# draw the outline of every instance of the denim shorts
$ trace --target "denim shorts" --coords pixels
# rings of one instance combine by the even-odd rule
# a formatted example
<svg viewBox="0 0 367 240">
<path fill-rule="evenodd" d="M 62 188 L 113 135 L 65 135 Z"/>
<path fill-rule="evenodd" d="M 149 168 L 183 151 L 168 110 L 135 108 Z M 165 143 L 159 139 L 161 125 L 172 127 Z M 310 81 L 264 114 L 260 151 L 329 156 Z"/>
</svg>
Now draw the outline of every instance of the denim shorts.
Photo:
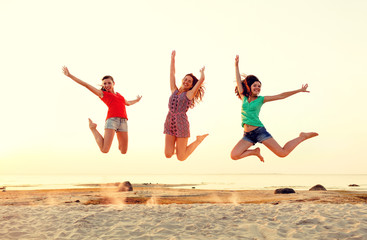
<svg viewBox="0 0 367 240">
<path fill-rule="evenodd" d="M 258 142 L 262 143 L 264 141 L 270 138 L 272 138 L 271 134 L 266 131 L 265 127 L 259 127 L 249 132 L 245 132 L 244 135 L 242 139 L 249 142 L 253 143 L 254 145 Z"/>
<path fill-rule="evenodd" d="M 108 119 L 107 119 L 105 123 L 105 129 L 112 129 L 116 131 L 125 132 L 129 131 L 128 130 L 127 119 L 117 117 L 113 117 Z"/>
</svg>

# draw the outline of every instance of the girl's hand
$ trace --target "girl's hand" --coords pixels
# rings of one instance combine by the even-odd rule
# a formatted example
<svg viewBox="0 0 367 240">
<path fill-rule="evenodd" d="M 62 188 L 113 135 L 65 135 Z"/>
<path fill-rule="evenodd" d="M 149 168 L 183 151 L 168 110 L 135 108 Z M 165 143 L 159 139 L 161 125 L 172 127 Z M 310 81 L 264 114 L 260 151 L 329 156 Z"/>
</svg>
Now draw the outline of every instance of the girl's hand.
<svg viewBox="0 0 367 240">
<path fill-rule="evenodd" d="M 65 76 L 66 75 L 67 77 L 71 77 L 69 76 L 71 75 L 67 67 L 65 66 L 64 65 L 62 69 Z"/>
<path fill-rule="evenodd" d="M 200 70 L 201 75 L 200 80 L 203 81 L 204 81 L 205 77 L 204 70 L 205 72 L 205 66 L 203 66 Z"/>
<path fill-rule="evenodd" d="M 205 66 L 204 66 L 200 69 L 200 73 L 203 74 L 204 74 L 205 68 Z"/>
<path fill-rule="evenodd" d="M 235 60 L 235 66 L 238 67 L 239 61 L 239 55 L 236 55 Z"/>
<path fill-rule="evenodd" d="M 305 84 L 301 86 L 303 87 L 300 89 L 300 92 L 309 92 L 311 91 L 307 91 L 308 85 L 309 84 Z"/>
<path fill-rule="evenodd" d="M 175 59 L 176 51 L 174 49 L 171 54 L 171 59 L 174 60 Z"/>
<path fill-rule="evenodd" d="M 142 97 L 143 96 L 137 95 L 137 100 L 136 98 L 137 102 L 139 102 Z"/>
</svg>

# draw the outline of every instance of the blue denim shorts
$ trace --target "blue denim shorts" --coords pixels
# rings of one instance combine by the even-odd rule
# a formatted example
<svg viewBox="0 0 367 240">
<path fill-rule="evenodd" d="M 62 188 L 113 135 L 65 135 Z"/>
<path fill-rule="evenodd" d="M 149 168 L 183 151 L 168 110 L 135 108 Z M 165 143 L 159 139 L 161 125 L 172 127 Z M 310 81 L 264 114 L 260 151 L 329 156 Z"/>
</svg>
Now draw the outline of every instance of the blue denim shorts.
<svg viewBox="0 0 367 240">
<path fill-rule="evenodd" d="M 272 138 L 271 134 L 264 128 L 266 127 L 259 127 L 249 132 L 245 132 L 243 137 L 242 139 L 249 142 L 253 143 L 254 145 L 258 142 L 262 143 L 264 141 L 270 138 Z"/>
<path fill-rule="evenodd" d="M 105 129 L 112 129 L 116 131 L 125 132 L 129 131 L 128 130 L 127 119 L 117 117 L 113 117 L 108 119 L 107 119 L 105 123 Z"/>
</svg>

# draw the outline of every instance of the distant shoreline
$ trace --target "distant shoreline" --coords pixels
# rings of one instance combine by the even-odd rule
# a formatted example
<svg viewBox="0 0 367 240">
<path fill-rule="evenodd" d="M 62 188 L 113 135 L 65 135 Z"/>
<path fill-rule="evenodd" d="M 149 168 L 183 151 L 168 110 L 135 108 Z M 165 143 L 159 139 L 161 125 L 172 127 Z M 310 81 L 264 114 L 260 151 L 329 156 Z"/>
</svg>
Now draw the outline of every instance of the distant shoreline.
<svg viewBox="0 0 367 240">
<path fill-rule="evenodd" d="M 218 185 L 202 182 L 204 183 L 184 183 L 180 184 L 158 183 L 133 183 L 134 185 L 148 187 L 157 186 L 169 188 L 186 189 L 198 189 L 202 190 L 223 191 L 264 191 L 273 190 L 277 188 L 292 188 L 299 191 L 305 191 L 309 190 L 312 186 L 311 185 L 307 186 L 288 185 L 282 184 L 284 185 L 261 187 L 258 188 L 254 187 L 243 187 L 237 188 L 237 186 L 231 187 L 227 185 Z M 117 186 L 119 182 L 113 183 L 91 183 L 69 184 L 31 184 L 9 185 L 0 185 L 0 191 L 4 190 L 11 191 L 24 191 L 47 190 L 84 189 L 101 188 L 105 188 Z M 357 184 L 350 184 L 343 187 L 325 187 L 331 191 L 340 191 L 363 192 L 367 192 L 367 190 L 365 186 L 362 187 Z"/>
<path fill-rule="evenodd" d="M 273 190 L 277 188 L 289 187 L 299 191 L 308 190 L 317 184 L 321 184 L 328 190 L 333 190 L 353 191 L 360 192 L 367 191 L 367 175 L 316 175 L 278 174 L 276 175 L 272 174 L 222 175 L 200 175 L 196 174 L 188 175 L 176 175 L 172 174 L 158 175 L 153 174 L 149 175 L 122 175 L 91 175 L 87 176 L 75 175 L 5 175 L 0 176 L 0 187 L 6 186 L 8 190 L 35 190 L 58 189 L 74 189 L 99 187 L 99 184 L 104 184 L 129 181 L 133 184 L 160 184 L 168 187 L 190 189 L 193 187 L 203 190 Z M 359 186 L 349 186 L 355 184 Z"/>
<path fill-rule="evenodd" d="M 270 204 L 293 203 L 330 203 L 337 204 L 348 203 L 352 204 L 363 203 L 367 203 L 367 191 L 337 191 L 333 190 L 325 191 L 298 191 L 294 194 L 274 194 L 274 190 L 209 190 L 172 188 L 179 186 L 187 186 L 184 184 L 133 184 L 133 191 L 127 192 L 117 192 L 117 187 L 112 184 L 89 184 L 94 188 L 62 189 L 36 190 L 7 190 L 4 192 L 0 192 L 0 205 L 67 205 L 80 204 L 87 205 L 91 204 L 95 205 L 104 204 L 184 204 L 210 203 L 225 204 L 231 203 L 234 204 L 259 204 L 266 203 Z"/>
</svg>

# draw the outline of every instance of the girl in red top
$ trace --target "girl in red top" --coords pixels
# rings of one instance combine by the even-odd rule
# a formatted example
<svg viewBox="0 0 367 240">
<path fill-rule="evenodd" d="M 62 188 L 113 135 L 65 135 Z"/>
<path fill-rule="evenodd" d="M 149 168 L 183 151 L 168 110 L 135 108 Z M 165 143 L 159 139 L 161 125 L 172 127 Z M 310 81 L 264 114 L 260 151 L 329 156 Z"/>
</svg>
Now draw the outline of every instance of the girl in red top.
<svg viewBox="0 0 367 240">
<path fill-rule="evenodd" d="M 63 73 L 77 83 L 85 87 L 100 98 L 108 107 L 108 111 L 106 120 L 105 125 L 105 132 L 103 137 L 96 128 L 97 124 L 93 123 L 91 119 L 89 119 L 89 126 L 101 151 L 104 153 L 108 153 L 112 144 L 113 139 L 116 131 L 119 144 L 119 149 L 123 155 L 127 152 L 128 144 L 127 121 L 127 117 L 125 105 L 128 106 L 132 105 L 140 101 L 141 96 L 137 96 L 137 99 L 130 101 L 126 101 L 123 96 L 118 93 L 114 91 L 114 87 L 115 83 L 111 76 L 107 76 L 103 77 L 102 82 L 102 88 L 98 89 L 87 83 L 77 78 L 70 73 L 67 67 L 63 66 Z"/>
</svg>

